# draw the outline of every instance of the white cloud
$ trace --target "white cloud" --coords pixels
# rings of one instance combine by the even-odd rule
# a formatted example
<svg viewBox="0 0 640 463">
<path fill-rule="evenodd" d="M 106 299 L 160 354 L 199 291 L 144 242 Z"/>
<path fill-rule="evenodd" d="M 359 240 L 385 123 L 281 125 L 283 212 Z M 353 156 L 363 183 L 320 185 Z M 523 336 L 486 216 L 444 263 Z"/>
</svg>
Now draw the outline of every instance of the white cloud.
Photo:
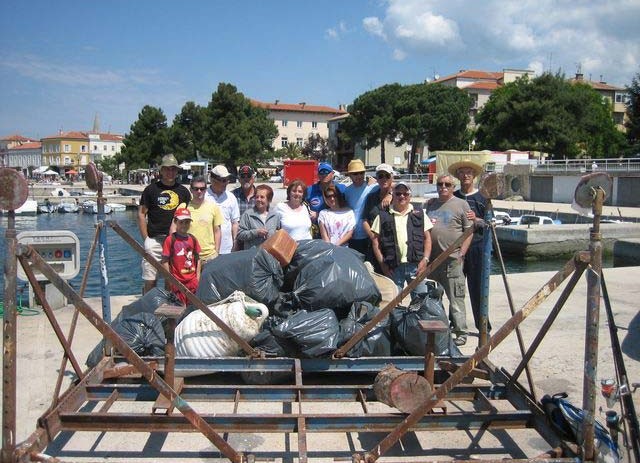
<svg viewBox="0 0 640 463">
<path fill-rule="evenodd" d="M 363 19 L 363 25 L 364 29 L 373 35 L 378 36 L 386 40 L 386 35 L 384 31 L 384 26 L 377 17 L 367 17 Z"/>
<path fill-rule="evenodd" d="M 325 32 L 325 38 L 336 40 L 340 40 L 341 36 L 349 32 L 349 29 L 344 21 L 340 21 L 336 27 L 328 28 Z"/>
<path fill-rule="evenodd" d="M 403 61 L 406 57 L 407 56 L 406 52 L 401 49 L 397 49 L 396 47 L 393 52 L 393 59 L 397 61 Z"/>
<path fill-rule="evenodd" d="M 330 28 L 325 31 L 325 36 L 330 39 L 337 39 L 339 38 L 337 30 L 333 28 Z"/>
<path fill-rule="evenodd" d="M 493 71 L 509 68 L 534 68 L 535 72 L 561 70 L 570 77 L 580 62 L 586 79 L 591 74 L 595 81 L 602 74 L 608 82 L 619 85 L 627 84 L 640 67 L 640 30 L 637 26 L 637 20 L 640 16 L 640 2 L 636 0 L 611 0 L 601 3 L 548 0 L 486 0 L 482 2 L 469 2 L 465 0 L 450 0 L 446 2 L 431 0 L 381 0 L 385 11 L 381 16 L 364 18 L 363 27 L 372 36 L 381 38 L 388 44 L 392 59 L 400 57 L 428 61 L 430 66 L 448 66 L 440 72 L 454 72 L 461 68 L 472 68 Z"/>
</svg>

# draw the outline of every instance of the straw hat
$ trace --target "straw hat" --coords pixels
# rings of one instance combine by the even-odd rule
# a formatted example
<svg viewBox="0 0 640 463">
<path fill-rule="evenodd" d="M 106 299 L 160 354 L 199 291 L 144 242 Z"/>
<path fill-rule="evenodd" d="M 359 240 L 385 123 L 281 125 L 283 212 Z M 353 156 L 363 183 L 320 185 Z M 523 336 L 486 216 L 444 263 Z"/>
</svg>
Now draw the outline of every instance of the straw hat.
<svg viewBox="0 0 640 463">
<path fill-rule="evenodd" d="M 474 170 L 474 177 L 478 176 L 483 172 L 483 167 L 476 163 L 470 160 L 466 159 L 461 161 L 456 162 L 450 165 L 448 169 L 448 172 L 455 177 L 457 177 L 457 173 L 458 169 L 463 168 L 470 168 Z"/>
</svg>

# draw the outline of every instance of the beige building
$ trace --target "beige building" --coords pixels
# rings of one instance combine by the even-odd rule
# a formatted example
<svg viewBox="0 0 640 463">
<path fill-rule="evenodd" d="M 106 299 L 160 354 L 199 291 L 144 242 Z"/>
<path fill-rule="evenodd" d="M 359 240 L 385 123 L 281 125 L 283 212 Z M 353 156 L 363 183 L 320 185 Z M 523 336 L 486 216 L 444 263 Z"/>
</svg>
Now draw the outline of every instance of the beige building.
<svg viewBox="0 0 640 463">
<path fill-rule="evenodd" d="M 8 154 L 10 149 L 23 144 L 28 143 L 35 142 L 36 140 L 28 138 L 18 134 L 13 134 L 0 138 L 0 167 L 11 167 L 11 165 L 8 161 Z"/>
<path fill-rule="evenodd" d="M 116 134 L 91 132 L 93 133 L 88 133 L 91 161 L 96 162 L 106 158 L 110 158 L 120 153 L 124 145 L 123 140 L 125 136 Z"/>
<path fill-rule="evenodd" d="M 463 89 L 470 95 L 473 100 L 472 106 L 470 110 L 470 125 L 475 127 L 475 116 L 480 108 L 486 104 L 494 90 L 503 85 L 512 82 L 526 75 L 530 78 L 534 78 L 534 71 L 528 70 L 505 69 L 501 72 L 490 72 L 474 70 L 461 70 L 455 74 L 433 80 L 432 83 L 438 83 Z"/>
<path fill-rule="evenodd" d="M 303 102 L 298 104 L 292 104 L 282 103 L 278 100 L 272 103 L 268 103 L 255 100 L 251 100 L 252 105 L 266 109 L 278 130 L 278 135 L 272 145 L 275 150 L 285 147 L 293 142 L 302 148 L 311 134 L 318 134 L 326 140 L 329 136 L 328 120 L 332 118 L 347 113 L 342 106 L 338 109 L 326 106 L 310 105 Z"/>
<path fill-rule="evenodd" d="M 5 166 L 8 167 L 13 168 L 23 173 L 24 177 L 30 177 L 34 169 L 35 169 L 41 166 L 41 143 L 36 141 L 37 142 L 27 142 L 15 145 L 6 151 Z"/>
<path fill-rule="evenodd" d="M 626 116 L 627 106 L 630 100 L 629 94 L 625 88 L 618 87 L 610 85 L 603 81 L 584 80 L 583 74 L 578 72 L 574 78 L 569 81 L 575 83 L 587 84 L 595 90 L 606 100 L 612 105 L 612 115 L 614 122 L 619 130 L 624 131 L 625 129 L 624 124 L 626 120 Z"/>
<path fill-rule="evenodd" d="M 70 131 L 72 132 L 61 132 L 55 135 L 46 137 L 41 140 L 42 146 L 42 165 L 56 168 L 61 175 L 69 171 L 74 171 L 78 172 L 90 162 L 89 143 L 89 138 L 87 132 Z"/>
</svg>

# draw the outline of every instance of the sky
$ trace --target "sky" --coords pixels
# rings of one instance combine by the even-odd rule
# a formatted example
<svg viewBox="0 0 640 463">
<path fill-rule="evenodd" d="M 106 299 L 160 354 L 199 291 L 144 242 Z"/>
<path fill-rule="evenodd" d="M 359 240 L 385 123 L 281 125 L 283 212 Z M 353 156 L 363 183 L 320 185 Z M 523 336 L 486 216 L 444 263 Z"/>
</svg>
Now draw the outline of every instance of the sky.
<svg viewBox="0 0 640 463">
<path fill-rule="evenodd" d="M 90 131 L 97 113 L 102 132 L 126 134 L 145 104 L 161 108 L 170 123 L 188 100 L 205 107 L 220 82 L 231 83 L 249 99 L 332 106 L 350 104 L 358 95 L 388 83 L 411 84 L 456 73 L 461 69 L 491 71 L 509 69 L 560 72 L 571 78 L 580 67 L 585 78 L 625 87 L 640 70 L 640 0 L 615 0 L 596 2 L 589 0 L 330 0 L 318 1 L 296 0 L 100 0 L 1 0 L 0 5 L 0 137 L 17 133 L 37 140 L 60 131 Z"/>
</svg>

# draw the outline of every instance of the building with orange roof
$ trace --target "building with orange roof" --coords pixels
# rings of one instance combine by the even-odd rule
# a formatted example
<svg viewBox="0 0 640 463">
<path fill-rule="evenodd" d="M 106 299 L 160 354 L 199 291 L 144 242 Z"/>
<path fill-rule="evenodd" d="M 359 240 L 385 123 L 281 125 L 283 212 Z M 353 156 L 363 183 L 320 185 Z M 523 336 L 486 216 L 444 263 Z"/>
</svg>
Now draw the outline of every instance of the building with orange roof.
<svg viewBox="0 0 640 463">
<path fill-rule="evenodd" d="M 251 99 L 251 104 L 256 107 L 260 107 L 266 109 L 278 130 L 278 135 L 272 145 L 274 149 L 279 149 L 293 143 L 303 147 L 310 134 L 318 134 L 327 140 L 329 136 L 328 122 L 331 118 L 342 115 L 347 113 L 343 107 L 338 108 L 334 108 L 326 106 L 310 105 L 303 102 L 296 104 L 283 103 L 278 100 L 272 103 L 263 102 Z"/>
<path fill-rule="evenodd" d="M 120 153 L 124 145 L 123 141 L 125 136 L 117 134 L 94 132 L 88 133 L 89 140 L 91 161 L 95 162 L 112 157 Z"/>
<path fill-rule="evenodd" d="M 41 139 L 42 147 L 42 165 L 50 166 L 63 174 L 68 171 L 74 170 L 80 173 L 84 172 L 84 167 L 90 162 L 95 162 L 119 153 L 123 146 L 123 136 L 116 134 L 76 131 L 63 132 L 61 130 L 58 134 L 49 136 Z"/>
<path fill-rule="evenodd" d="M 34 170 L 41 166 L 41 142 L 37 141 L 30 141 L 15 145 L 6 151 L 5 162 L 5 166 L 8 167 L 13 168 L 23 173 L 26 177 L 30 177 Z"/>
<path fill-rule="evenodd" d="M 625 129 L 624 124 L 627 117 L 627 106 L 630 100 L 630 96 L 628 92 L 625 88 L 615 86 L 608 84 L 601 79 L 600 81 L 585 80 L 582 73 L 578 71 L 573 79 L 568 80 L 572 83 L 577 84 L 584 84 L 588 85 L 600 94 L 602 98 L 608 101 L 612 109 L 612 115 L 614 122 L 619 130 L 624 131 Z"/>
<path fill-rule="evenodd" d="M 37 140 L 22 136 L 19 134 L 12 134 L 0 138 L 0 166 L 9 167 L 11 166 L 8 159 L 8 151 L 12 148 L 19 146 L 26 143 L 31 143 Z"/>
</svg>

